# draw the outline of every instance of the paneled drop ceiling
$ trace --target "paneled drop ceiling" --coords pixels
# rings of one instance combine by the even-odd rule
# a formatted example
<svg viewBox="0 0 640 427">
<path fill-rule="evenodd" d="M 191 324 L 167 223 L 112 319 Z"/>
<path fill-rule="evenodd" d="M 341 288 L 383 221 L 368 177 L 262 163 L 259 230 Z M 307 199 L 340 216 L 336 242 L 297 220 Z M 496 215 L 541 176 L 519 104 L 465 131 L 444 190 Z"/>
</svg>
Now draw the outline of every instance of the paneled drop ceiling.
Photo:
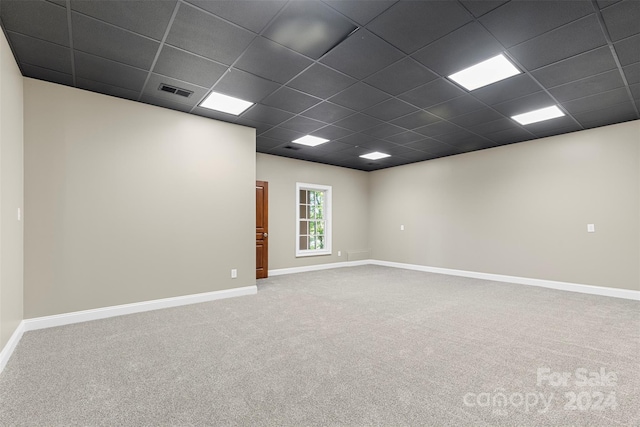
<svg viewBox="0 0 640 427">
<path fill-rule="evenodd" d="M 640 118 L 640 0 L 483 1 L 477 0 L 422 1 L 310 0 L 279 1 L 165 0 L 130 1 L 98 0 L 0 0 L 0 21 L 24 76 L 248 126 L 257 129 L 257 151 L 368 171 L 576 131 Z M 453 73 L 503 52 L 523 73 L 470 92 L 446 78 Z M 256 103 L 238 117 L 197 106 L 211 90 Z M 519 125 L 510 116 L 555 104 L 567 115 L 531 125 Z M 308 134 L 331 140 L 316 147 L 299 146 L 290 141 Z M 159 90 L 161 83 L 192 92 L 188 98 Z M 389 158 L 373 161 L 358 157 L 374 150 L 389 154 Z"/>
</svg>

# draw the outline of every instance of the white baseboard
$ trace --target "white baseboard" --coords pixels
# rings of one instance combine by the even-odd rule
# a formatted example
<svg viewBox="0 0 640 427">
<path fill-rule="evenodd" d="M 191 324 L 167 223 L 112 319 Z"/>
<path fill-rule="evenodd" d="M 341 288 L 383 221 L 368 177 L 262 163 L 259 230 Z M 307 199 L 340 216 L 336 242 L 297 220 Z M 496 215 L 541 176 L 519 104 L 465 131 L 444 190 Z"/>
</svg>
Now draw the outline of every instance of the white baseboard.
<svg viewBox="0 0 640 427">
<path fill-rule="evenodd" d="M 315 271 L 338 268 L 345 267 L 351 267 L 365 265 L 370 264 L 372 260 L 360 260 L 356 261 L 351 261 L 305 266 L 288 268 L 269 270 L 268 273 L 269 276 L 275 276 L 298 273 Z"/>
<path fill-rule="evenodd" d="M 582 293 L 634 300 L 640 300 L 640 291 L 611 288 L 589 285 L 521 277 L 468 271 L 411 264 L 376 260 L 369 260 L 369 264 L 392 267 L 434 273 L 473 278 L 526 285 L 542 287 L 559 290 Z"/>
<path fill-rule="evenodd" d="M 217 300 L 247 295 L 252 295 L 257 293 L 257 285 L 244 287 L 175 297 L 141 302 L 74 312 L 28 319 L 24 319 L 24 332 L 29 331 L 72 324 L 88 321 L 101 319 L 123 315 L 143 312 Z"/>
<path fill-rule="evenodd" d="M 24 320 L 23 322 L 22 320 L 16 329 L 0 353 L 0 373 L 3 371 L 6 365 L 14 351 L 23 334 L 25 330 Z"/>
</svg>

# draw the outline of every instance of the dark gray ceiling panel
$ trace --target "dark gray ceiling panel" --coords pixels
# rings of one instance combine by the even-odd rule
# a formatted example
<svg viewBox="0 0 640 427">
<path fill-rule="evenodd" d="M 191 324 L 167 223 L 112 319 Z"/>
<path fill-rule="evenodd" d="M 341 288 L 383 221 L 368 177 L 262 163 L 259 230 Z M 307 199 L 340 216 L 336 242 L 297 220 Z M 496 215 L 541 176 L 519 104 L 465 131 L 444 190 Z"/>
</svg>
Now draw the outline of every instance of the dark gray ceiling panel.
<svg viewBox="0 0 640 427">
<path fill-rule="evenodd" d="M 432 151 L 436 152 L 451 148 L 447 145 L 444 145 L 440 142 L 430 138 L 425 138 L 405 145 L 406 147 L 427 152 L 431 152 Z"/>
<path fill-rule="evenodd" d="M 343 138 L 353 133 L 352 131 L 342 128 L 337 127 L 335 126 L 329 125 L 315 131 L 310 134 L 327 139 L 332 140 Z"/>
<path fill-rule="evenodd" d="M 312 97 L 301 92 L 286 87 L 282 87 L 262 101 L 263 104 L 277 108 L 297 114 L 322 101 L 318 98 Z"/>
<path fill-rule="evenodd" d="M 425 111 L 420 110 L 411 114 L 402 117 L 391 121 L 395 125 L 403 127 L 407 129 L 413 129 L 440 121 L 439 118 Z"/>
<path fill-rule="evenodd" d="M 327 98 L 339 92 L 356 83 L 356 80 L 352 78 L 320 64 L 314 64 L 290 82 L 287 85 L 291 87 L 321 98 Z"/>
<path fill-rule="evenodd" d="M 381 121 L 372 117 L 361 114 L 355 114 L 335 123 L 335 125 L 341 127 L 352 130 L 358 132 L 371 128 L 382 123 Z"/>
<path fill-rule="evenodd" d="M 402 58 L 403 54 L 398 50 L 383 40 L 368 31 L 364 29 L 359 29 L 320 60 L 320 62 L 356 78 L 363 79 Z"/>
<path fill-rule="evenodd" d="M 26 64 L 22 64 L 21 66 L 25 77 L 29 77 L 32 78 L 61 84 L 69 86 L 73 86 L 73 78 L 71 74 L 67 74 L 33 65 Z"/>
<path fill-rule="evenodd" d="M 575 114 L 575 118 L 586 128 L 590 128 L 637 119 L 637 115 L 631 102 L 627 101 L 616 105 L 611 105 L 606 108 L 582 112 Z"/>
<path fill-rule="evenodd" d="M 364 83 L 357 83 L 340 93 L 332 97 L 330 100 L 335 103 L 355 110 L 363 110 L 384 100 L 389 98 L 389 96 L 383 92 Z"/>
<path fill-rule="evenodd" d="M 76 87 L 94 92 L 126 99 L 133 100 L 138 100 L 139 92 L 134 91 L 113 86 L 81 78 L 76 78 Z"/>
<path fill-rule="evenodd" d="M 363 133 L 376 138 L 385 138 L 405 131 L 405 129 L 388 123 L 383 123 L 373 127 L 369 129 L 364 130 Z"/>
<path fill-rule="evenodd" d="M 486 137 L 492 141 L 497 145 L 501 145 L 524 141 L 529 140 L 535 137 L 529 132 L 521 128 L 513 128 L 505 130 L 486 135 Z"/>
<path fill-rule="evenodd" d="M 557 62 L 534 71 L 532 71 L 532 75 L 543 85 L 548 88 L 577 80 L 617 68 L 614 58 L 608 46 L 603 46 L 594 50 Z"/>
<path fill-rule="evenodd" d="M 465 95 L 428 108 L 427 111 L 432 114 L 443 119 L 451 119 L 460 115 L 467 114 L 485 107 L 483 103 L 479 101 L 471 95 Z"/>
<path fill-rule="evenodd" d="M 606 40 L 600 29 L 600 25 L 595 15 L 591 15 L 535 38 L 512 48 L 508 50 L 525 68 L 532 70 L 599 47 L 606 44 Z"/>
<path fill-rule="evenodd" d="M 247 47 L 255 37 L 253 33 L 230 24 L 223 20 L 207 14 L 195 8 L 183 3 L 180 7 L 165 41 L 169 44 L 228 65 L 232 64 Z"/>
<path fill-rule="evenodd" d="M 301 137 L 306 134 L 303 132 L 295 131 L 283 128 L 278 126 L 273 128 L 266 132 L 261 135 L 269 138 L 276 139 L 286 142 L 290 142 Z"/>
<path fill-rule="evenodd" d="M 637 62 L 637 63 L 629 65 L 623 68 L 628 84 L 631 84 L 640 83 L 640 62 Z"/>
<path fill-rule="evenodd" d="M 68 74 L 72 74 L 71 57 L 71 52 L 69 48 L 44 41 L 40 39 L 22 35 L 17 33 L 9 33 L 10 38 L 14 49 L 18 52 L 17 58 L 19 63 L 28 64 L 46 68 L 62 73 Z"/>
<path fill-rule="evenodd" d="M 302 113 L 303 116 L 309 117 L 327 123 L 332 123 L 355 113 L 354 111 L 329 102 L 323 102 Z"/>
<path fill-rule="evenodd" d="M 472 13 L 475 17 L 479 17 L 487 13 L 508 2 L 510 0 L 460 0 L 464 7 Z"/>
<path fill-rule="evenodd" d="M 503 46 L 486 30 L 478 22 L 472 22 L 454 31 L 415 53 L 413 57 L 423 64 L 441 75 L 447 76 L 504 52 Z"/>
<path fill-rule="evenodd" d="M 619 88 L 610 91 L 604 92 L 578 99 L 563 103 L 565 109 L 572 114 L 576 114 L 622 103 L 626 101 L 630 101 L 626 88 Z"/>
<path fill-rule="evenodd" d="M 139 68 L 148 70 L 151 66 L 159 47 L 159 42 L 147 38 L 74 12 L 72 16 L 74 49 Z"/>
<path fill-rule="evenodd" d="M 637 20 L 637 17 L 640 16 L 640 2 L 636 0 L 624 0 L 602 10 L 602 16 L 610 36 L 614 42 L 633 35 L 640 33 L 640 25 Z"/>
<path fill-rule="evenodd" d="M 336 141 L 329 141 L 331 142 L 324 143 L 316 147 L 318 150 L 324 152 L 333 153 L 352 148 L 351 145 Z M 321 136 L 317 131 L 312 134 L 315 136 Z M 329 138 L 324 137 L 327 139 Z"/>
<path fill-rule="evenodd" d="M 470 113 L 458 116 L 451 119 L 452 122 L 460 126 L 467 128 L 473 126 L 498 120 L 504 117 L 499 113 L 494 110 L 489 108 L 484 107 Z"/>
<path fill-rule="evenodd" d="M 359 0 L 325 0 L 324 2 L 344 15 L 361 25 L 365 25 L 396 2 L 397 0 L 388 1 L 388 0 L 365 1 Z"/>
<path fill-rule="evenodd" d="M 562 102 L 580 98 L 621 87 L 624 85 L 619 70 L 615 69 L 601 74 L 576 81 L 552 88 L 548 91 L 559 101 Z"/>
<path fill-rule="evenodd" d="M 544 92 L 539 92 L 519 98 L 495 105 L 494 108 L 499 112 L 508 117 L 528 112 L 534 110 L 551 106 L 556 104 L 556 103 L 551 96 Z"/>
<path fill-rule="evenodd" d="M 592 13 L 593 8 L 589 0 L 577 0 L 575 1 L 512 1 L 481 17 L 480 22 L 500 41 L 507 47 L 513 46 Z"/>
<path fill-rule="evenodd" d="M 238 68 L 251 73 L 279 83 L 285 83 L 295 76 L 310 65 L 312 61 L 294 52 L 271 41 L 263 38 L 257 38 L 240 58 L 235 65 Z"/>
<path fill-rule="evenodd" d="M 275 19 L 261 35 L 273 41 L 311 58 L 317 59 L 330 50 L 357 28 L 354 24 L 333 9 L 319 2 L 291 2 L 286 7 Z"/>
<path fill-rule="evenodd" d="M 148 74 L 146 71 L 95 56 L 76 51 L 74 55 L 75 60 L 76 76 L 79 77 L 135 91 L 141 91 Z"/>
<path fill-rule="evenodd" d="M 204 87 L 212 87 L 216 82 L 226 71 L 227 67 L 223 65 L 170 46 L 164 45 L 153 70 L 156 73 L 176 78 Z"/>
<path fill-rule="evenodd" d="M 456 2 L 441 1 L 435 2 L 401 1 L 392 6 L 368 24 L 367 28 L 406 53 L 409 54 L 471 21 L 472 17 L 466 9 Z"/>
<path fill-rule="evenodd" d="M 257 104 L 241 114 L 241 117 L 272 125 L 276 125 L 294 116 L 293 114 L 285 111 L 270 107 L 261 104 Z"/>
<path fill-rule="evenodd" d="M 162 39 L 177 2 L 176 0 L 132 1 L 101 1 L 71 0 L 71 9 L 84 14 L 114 25 L 158 40 Z"/>
<path fill-rule="evenodd" d="M 441 78 L 425 85 L 419 87 L 401 95 L 400 98 L 408 102 L 421 108 L 427 108 L 432 106 L 466 94 L 467 92 L 459 88 L 445 79 Z"/>
<path fill-rule="evenodd" d="M 364 111 L 364 113 L 385 121 L 389 121 L 397 118 L 417 111 L 416 108 L 404 102 L 394 98 L 393 98 L 374 106 Z"/>
<path fill-rule="evenodd" d="M 472 126 L 467 126 L 470 131 L 484 136 L 508 129 L 521 128 L 516 122 L 509 118 L 503 118 L 492 121 L 482 123 Z"/>
<path fill-rule="evenodd" d="M 393 142 L 397 144 L 406 144 L 420 140 L 424 139 L 424 135 L 411 131 L 406 131 L 401 133 L 390 136 L 385 138 L 388 142 L 389 141 Z"/>
<path fill-rule="evenodd" d="M 256 144 L 257 148 L 265 150 L 270 150 L 280 145 L 282 145 L 282 141 L 268 138 L 261 136 L 260 136 L 256 138 Z"/>
<path fill-rule="evenodd" d="M 445 134 L 453 133 L 459 131 L 460 127 L 451 123 L 447 121 L 441 121 L 436 123 L 414 129 L 414 131 L 422 135 L 430 137 L 434 137 Z"/>
<path fill-rule="evenodd" d="M 354 146 L 359 146 L 368 142 L 376 138 L 370 136 L 363 133 L 354 133 L 342 138 L 340 138 L 340 142 Z"/>
<path fill-rule="evenodd" d="M 615 43 L 614 47 L 620 61 L 621 65 L 625 66 L 640 61 L 640 34 L 638 34 Z"/>
<path fill-rule="evenodd" d="M 535 80 L 528 75 L 524 74 L 520 74 L 484 87 L 477 89 L 472 92 L 473 96 L 490 105 L 496 104 L 537 92 L 543 89 Z"/>
<path fill-rule="evenodd" d="M 26 1 L 20 0 L 2 0 L 2 6 L 0 9 L 0 17 L 3 26 L 7 31 L 11 31 L 27 35 L 65 46 L 69 46 L 69 36 L 66 9 L 54 4 L 41 0 Z"/>
<path fill-rule="evenodd" d="M 245 100 L 253 102 L 259 102 L 280 87 L 277 83 L 264 79 L 238 69 L 230 69 L 215 86 L 214 91 Z"/>
<path fill-rule="evenodd" d="M 191 3 L 222 18 L 237 24 L 258 34 L 271 20 L 286 3 L 286 1 L 262 0 L 244 0 L 240 1 L 230 0 L 185 0 Z"/>
<path fill-rule="evenodd" d="M 429 82 L 439 77 L 410 58 L 405 58 L 369 77 L 365 81 L 371 85 L 393 95 L 397 95 Z"/>
<path fill-rule="evenodd" d="M 316 120 L 301 116 L 296 116 L 278 125 L 283 128 L 301 132 L 308 134 L 321 128 L 327 124 Z"/>
<path fill-rule="evenodd" d="M 603 9 L 612 5 L 622 0 L 596 0 L 597 3 L 599 8 L 602 9 Z"/>
</svg>

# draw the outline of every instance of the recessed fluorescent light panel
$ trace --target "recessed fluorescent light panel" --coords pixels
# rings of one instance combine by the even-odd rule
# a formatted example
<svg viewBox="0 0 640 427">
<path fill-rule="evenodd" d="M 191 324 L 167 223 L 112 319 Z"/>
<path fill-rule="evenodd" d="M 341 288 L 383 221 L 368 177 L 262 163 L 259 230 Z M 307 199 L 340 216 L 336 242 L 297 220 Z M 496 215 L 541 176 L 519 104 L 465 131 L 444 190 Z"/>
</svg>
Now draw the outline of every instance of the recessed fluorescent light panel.
<svg viewBox="0 0 640 427">
<path fill-rule="evenodd" d="M 391 155 L 379 152 L 373 152 L 368 154 L 367 154 L 359 156 L 359 157 L 372 160 L 376 160 L 388 157 Z"/>
<path fill-rule="evenodd" d="M 448 77 L 468 90 L 471 91 L 521 73 L 503 54 L 496 56 L 465 69 L 453 74 Z"/>
<path fill-rule="evenodd" d="M 538 122 L 555 118 L 560 117 L 565 115 L 556 105 L 540 109 L 517 115 L 510 117 L 514 120 L 521 124 L 521 125 L 525 125 Z"/>
<path fill-rule="evenodd" d="M 329 140 L 309 135 L 305 136 L 292 141 L 294 143 L 300 144 L 312 147 L 328 142 L 329 142 Z"/>
<path fill-rule="evenodd" d="M 234 115 L 239 115 L 251 106 L 254 103 L 215 92 L 211 92 L 199 106 L 202 107 L 226 113 Z"/>
</svg>

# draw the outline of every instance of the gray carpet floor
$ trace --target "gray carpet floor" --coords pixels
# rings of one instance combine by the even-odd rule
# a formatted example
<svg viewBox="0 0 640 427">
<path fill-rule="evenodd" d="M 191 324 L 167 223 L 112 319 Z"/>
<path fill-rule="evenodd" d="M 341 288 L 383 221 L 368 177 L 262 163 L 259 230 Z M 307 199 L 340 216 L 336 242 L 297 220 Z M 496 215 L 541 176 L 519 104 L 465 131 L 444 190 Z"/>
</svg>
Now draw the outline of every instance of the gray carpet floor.
<svg viewBox="0 0 640 427">
<path fill-rule="evenodd" d="M 257 295 L 125 316 L 25 333 L 0 379 L 0 426 L 29 426 L 82 425 L 108 426 L 174 425 L 179 426 L 304 426 L 309 425 L 466 426 L 640 426 L 640 302 L 375 266 L 363 266 L 275 277 L 259 281 Z M 591 377 L 592 383 L 583 385 L 583 376 Z M 606 382 L 596 380 L 603 369 Z"/>
</svg>

